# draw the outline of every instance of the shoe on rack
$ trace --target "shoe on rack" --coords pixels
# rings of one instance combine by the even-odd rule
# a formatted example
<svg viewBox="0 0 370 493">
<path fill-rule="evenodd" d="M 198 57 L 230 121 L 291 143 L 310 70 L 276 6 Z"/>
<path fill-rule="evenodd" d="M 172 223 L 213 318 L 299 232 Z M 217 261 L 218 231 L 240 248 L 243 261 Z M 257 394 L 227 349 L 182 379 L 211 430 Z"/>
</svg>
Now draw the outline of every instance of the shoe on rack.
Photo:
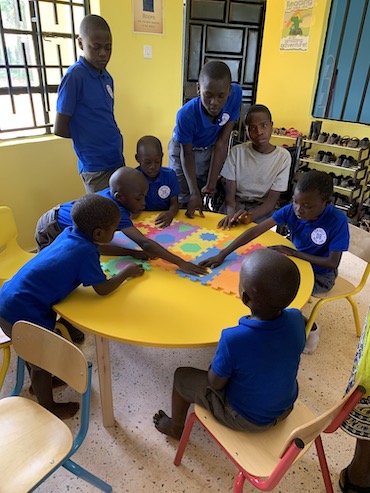
<svg viewBox="0 0 370 493">
<path fill-rule="evenodd" d="M 347 147 L 350 148 L 355 148 L 359 147 L 360 141 L 357 137 L 351 137 L 347 143 Z"/>
<path fill-rule="evenodd" d="M 73 342 L 76 343 L 81 343 L 83 342 L 85 338 L 85 334 L 81 331 L 75 327 L 69 322 L 63 318 L 59 318 L 58 322 L 64 325 L 69 333 Z"/>
<path fill-rule="evenodd" d="M 337 144 L 341 138 L 339 134 L 334 133 L 330 135 L 327 141 L 328 144 Z"/>
<path fill-rule="evenodd" d="M 359 147 L 363 150 L 365 150 L 369 148 L 370 146 L 370 142 L 369 138 L 365 137 L 366 138 L 361 139 L 359 143 Z"/>
<path fill-rule="evenodd" d="M 320 332 L 320 328 L 315 322 L 312 327 L 311 331 L 306 341 L 305 347 L 303 351 L 304 354 L 313 354 L 317 347 L 319 342 Z"/>
<path fill-rule="evenodd" d="M 319 143 L 323 143 L 327 142 L 329 135 L 327 132 L 323 132 L 319 134 L 317 141 Z"/>
</svg>

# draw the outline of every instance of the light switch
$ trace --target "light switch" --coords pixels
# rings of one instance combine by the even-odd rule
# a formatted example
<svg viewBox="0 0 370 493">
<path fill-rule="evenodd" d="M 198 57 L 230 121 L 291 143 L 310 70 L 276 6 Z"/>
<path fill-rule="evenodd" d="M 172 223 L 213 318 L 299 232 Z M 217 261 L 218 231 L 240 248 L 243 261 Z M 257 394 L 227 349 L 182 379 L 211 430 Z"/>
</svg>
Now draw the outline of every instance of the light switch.
<svg viewBox="0 0 370 493">
<path fill-rule="evenodd" d="M 144 58 L 149 59 L 153 58 L 152 57 L 152 46 L 150 45 L 144 45 Z"/>
</svg>

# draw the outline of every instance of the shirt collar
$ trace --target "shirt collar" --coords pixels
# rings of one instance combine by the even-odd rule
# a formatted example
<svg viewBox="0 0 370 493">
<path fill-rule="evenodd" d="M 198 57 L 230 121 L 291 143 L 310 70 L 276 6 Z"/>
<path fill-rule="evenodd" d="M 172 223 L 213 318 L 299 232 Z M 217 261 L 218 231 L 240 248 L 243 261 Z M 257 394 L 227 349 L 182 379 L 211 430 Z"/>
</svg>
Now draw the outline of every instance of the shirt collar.
<svg viewBox="0 0 370 493">
<path fill-rule="evenodd" d="M 87 70 L 92 78 L 97 78 L 102 76 L 107 77 L 108 73 L 106 69 L 102 69 L 104 70 L 100 73 L 95 69 L 85 60 L 83 56 L 80 56 L 79 59 L 79 63 L 81 63 Z"/>
</svg>

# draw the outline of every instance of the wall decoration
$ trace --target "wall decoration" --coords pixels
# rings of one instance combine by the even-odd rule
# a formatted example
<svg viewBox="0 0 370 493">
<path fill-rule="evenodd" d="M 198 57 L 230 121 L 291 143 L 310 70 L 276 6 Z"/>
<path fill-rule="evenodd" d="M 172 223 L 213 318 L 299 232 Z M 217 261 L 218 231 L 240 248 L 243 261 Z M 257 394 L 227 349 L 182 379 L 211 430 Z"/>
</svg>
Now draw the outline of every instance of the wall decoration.
<svg viewBox="0 0 370 493">
<path fill-rule="evenodd" d="M 314 0 L 286 0 L 284 15 L 283 26 L 280 43 L 280 50 L 285 51 L 307 51 L 308 46 Z"/>
</svg>

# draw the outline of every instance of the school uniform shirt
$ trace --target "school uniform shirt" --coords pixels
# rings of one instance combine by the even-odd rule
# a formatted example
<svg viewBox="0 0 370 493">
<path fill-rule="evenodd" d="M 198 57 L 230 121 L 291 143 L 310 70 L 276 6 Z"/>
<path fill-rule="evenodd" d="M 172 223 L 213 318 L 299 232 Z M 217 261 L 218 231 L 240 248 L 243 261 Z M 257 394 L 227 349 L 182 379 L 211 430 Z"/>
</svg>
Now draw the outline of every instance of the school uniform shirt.
<svg viewBox="0 0 370 493">
<path fill-rule="evenodd" d="M 119 208 L 120 209 L 121 217 L 117 230 L 119 230 L 133 226 L 133 223 L 131 219 L 131 215 L 130 211 L 126 208 L 118 201 L 114 197 L 110 192 L 110 188 L 107 188 L 101 191 L 95 193 L 114 201 Z M 71 211 L 72 207 L 76 200 L 74 200 L 60 205 L 58 210 L 57 221 L 60 228 L 63 231 L 66 227 L 73 226 L 73 223 L 71 215 Z"/>
<path fill-rule="evenodd" d="M 115 169 L 123 164 L 123 139 L 114 117 L 114 86 L 112 77 L 105 69 L 100 73 L 81 57 L 78 61 L 68 69 L 61 82 L 58 90 L 57 107 L 57 112 L 70 117 L 69 126 L 75 152 L 78 158 L 78 167 L 79 173 L 104 171 Z"/>
<path fill-rule="evenodd" d="M 56 320 L 56 313 L 52 310 L 52 306 L 58 303 L 68 296 L 71 292 L 81 284 L 88 286 L 98 284 L 106 281 L 106 277 L 100 266 L 100 258 L 97 245 L 92 242 L 87 236 L 76 228 L 68 227 L 47 247 L 42 250 L 19 270 L 9 281 L 5 282 L 0 292 L 0 316 L 8 322 L 12 324 L 20 320 L 26 320 L 53 331 Z"/>
<path fill-rule="evenodd" d="M 229 180 L 236 182 L 236 197 L 242 200 L 261 200 L 265 198 L 270 190 L 281 192 L 287 191 L 291 162 L 291 156 L 289 152 L 282 147 L 278 146 L 271 152 L 267 154 L 260 153 L 254 149 L 251 142 L 248 142 L 232 147 L 221 171 L 221 176 Z"/>
<path fill-rule="evenodd" d="M 144 173 L 140 166 L 136 168 L 144 175 L 149 186 L 148 192 L 145 198 L 145 210 L 147 211 L 168 210 L 170 206 L 170 200 L 171 198 L 179 195 L 180 191 L 179 185 L 176 174 L 171 168 L 162 168 L 154 181 Z"/>
<path fill-rule="evenodd" d="M 216 121 L 212 122 L 207 116 L 200 97 L 194 98 L 185 104 L 178 112 L 176 118 L 176 125 L 174 130 L 173 137 L 176 141 L 183 145 L 191 143 L 196 148 L 202 148 L 212 146 L 218 138 L 222 130 L 224 125 L 230 121 L 234 122 L 238 120 L 240 115 L 240 108 L 242 100 L 242 90 L 238 84 L 232 83 L 232 91 Z"/>
<path fill-rule="evenodd" d="M 241 317 L 238 326 L 223 330 L 211 367 L 218 377 L 229 379 L 226 386 L 226 398 L 236 412 L 248 420 L 261 426 L 270 424 L 294 403 L 298 395 L 297 373 L 301 354 L 305 345 L 305 324 L 303 316 L 298 309 L 285 309 L 279 317 L 273 320 L 253 320 L 249 317 Z"/>
<path fill-rule="evenodd" d="M 278 225 L 287 224 L 290 234 L 290 238 L 297 250 L 313 255 L 327 258 L 332 251 L 340 252 L 347 251 L 349 246 L 349 235 L 348 220 L 346 215 L 332 204 L 328 205 L 320 216 L 314 221 L 298 219 L 294 212 L 293 203 L 288 205 L 276 211 L 272 216 Z M 321 273 L 332 272 L 331 270 L 312 264 L 314 273 Z"/>
</svg>

